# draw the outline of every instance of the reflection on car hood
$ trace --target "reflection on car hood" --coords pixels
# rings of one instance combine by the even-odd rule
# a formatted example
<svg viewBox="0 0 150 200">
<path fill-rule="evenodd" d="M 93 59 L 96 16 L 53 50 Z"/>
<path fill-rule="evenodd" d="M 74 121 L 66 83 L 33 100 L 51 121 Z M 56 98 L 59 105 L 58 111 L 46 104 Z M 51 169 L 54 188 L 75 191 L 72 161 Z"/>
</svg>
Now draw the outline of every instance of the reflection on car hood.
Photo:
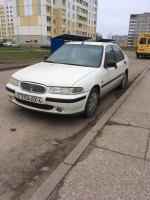
<svg viewBox="0 0 150 200">
<path fill-rule="evenodd" d="M 84 67 L 69 65 L 63 64 L 59 64 L 42 62 L 25 68 L 21 70 L 20 70 L 14 74 L 13 75 L 14 78 L 21 81 L 27 81 L 39 83 L 44 84 L 48 86 L 61 86 L 70 87 L 76 82 L 81 79 L 85 76 L 94 71 L 98 69 L 96 68 Z"/>
</svg>

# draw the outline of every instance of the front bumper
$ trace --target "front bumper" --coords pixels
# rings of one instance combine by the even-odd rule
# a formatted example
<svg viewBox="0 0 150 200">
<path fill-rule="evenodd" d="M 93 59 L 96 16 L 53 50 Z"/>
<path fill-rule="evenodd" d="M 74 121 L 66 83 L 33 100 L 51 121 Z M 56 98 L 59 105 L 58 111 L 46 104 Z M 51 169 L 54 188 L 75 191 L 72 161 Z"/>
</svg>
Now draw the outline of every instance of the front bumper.
<svg viewBox="0 0 150 200">
<path fill-rule="evenodd" d="M 81 93 L 83 94 L 71 95 L 64 95 L 52 94 L 47 91 L 45 92 L 47 93 L 41 94 L 31 93 L 23 90 L 20 88 L 9 83 L 6 85 L 6 89 L 8 94 L 8 99 L 13 103 L 22 107 L 33 110 L 42 112 L 58 114 L 66 114 L 70 115 L 84 112 L 84 111 L 88 96 L 89 96 L 89 92 Z M 42 98 L 42 104 L 39 104 L 26 101 L 22 100 L 17 98 L 17 93 L 20 93 L 36 97 L 38 97 Z"/>
</svg>

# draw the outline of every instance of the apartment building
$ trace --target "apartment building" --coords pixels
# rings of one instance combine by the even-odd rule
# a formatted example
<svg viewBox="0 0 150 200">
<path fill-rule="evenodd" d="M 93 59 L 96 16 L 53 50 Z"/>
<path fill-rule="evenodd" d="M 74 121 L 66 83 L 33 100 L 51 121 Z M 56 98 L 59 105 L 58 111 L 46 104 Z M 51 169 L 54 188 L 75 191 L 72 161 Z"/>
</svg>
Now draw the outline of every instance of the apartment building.
<svg viewBox="0 0 150 200">
<path fill-rule="evenodd" d="M 5 40 L 10 40 L 10 41 L 14 39 L 14 35 L 13 18 L 12 1 L 10 0 L 0 0 L 0 40 L 7 41 Z"/>
<path fill-rule="evenodd" d="M 141 33 L 150 33 L 150 13 L 145 13 L 141 14 L 131 14 L 130 17 L 129 27 L 128 36 L 128 41 L 127 45 L 130 46 L 135 46 L 137 44 L 138 38 Z"/>
<path fill-rule="evenodd" d="M 14 27 L 15 37 L 15 42 L 22 44 L 28 44 L 28 43 L 36 45 L 37 44 L 47 44 L 50 40 L 50 38 L 55 37 L 62 34 L 67 34 L 91 37 L 94 41 L 96 38 L 96 28 L 97 16 L 98 0 L 12 0 L 13 6 Z"/>
<path fill-rule="evenodd" d="M 112 39 L 116 41 L 114 42 L 117 44 L 127 44 L 127 40 L 128 36 L 126 35 L 116 35 L 112 36 Z"/>
</svg>

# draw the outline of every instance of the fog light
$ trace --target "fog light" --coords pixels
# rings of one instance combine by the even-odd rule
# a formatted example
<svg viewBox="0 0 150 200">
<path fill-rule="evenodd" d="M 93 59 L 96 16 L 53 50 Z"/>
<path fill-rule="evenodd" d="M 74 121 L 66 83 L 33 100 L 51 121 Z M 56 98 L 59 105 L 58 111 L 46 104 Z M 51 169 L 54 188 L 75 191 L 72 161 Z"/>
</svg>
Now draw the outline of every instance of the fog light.
<svg viewBox="0 0 150 200">
<path fill-rule="evenodd" d="M 63 110 L 63 108 L 56 107 L 58 108 L 55 109 L 59 112 L 62 112 Z"/>
</svg>

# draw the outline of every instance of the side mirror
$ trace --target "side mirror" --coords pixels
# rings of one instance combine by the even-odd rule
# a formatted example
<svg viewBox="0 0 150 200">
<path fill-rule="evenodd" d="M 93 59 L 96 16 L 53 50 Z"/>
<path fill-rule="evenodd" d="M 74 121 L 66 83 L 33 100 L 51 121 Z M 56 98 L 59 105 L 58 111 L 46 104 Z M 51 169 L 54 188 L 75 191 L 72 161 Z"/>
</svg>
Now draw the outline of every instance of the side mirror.
<svg viewBox="0 0 150 200">
<path fill-rule="evenodd" d="M 48 55 L 44 55 L 44 62 L 48 57 Z"/>
<path fill-rule="evenodd" d="M 110 68 L 114 67 L 117 68 L 116 62 L 112 60 L 108 60 L 106 64 L 108 64 L 104 67 L 106 68 Z"/>
</svg>

